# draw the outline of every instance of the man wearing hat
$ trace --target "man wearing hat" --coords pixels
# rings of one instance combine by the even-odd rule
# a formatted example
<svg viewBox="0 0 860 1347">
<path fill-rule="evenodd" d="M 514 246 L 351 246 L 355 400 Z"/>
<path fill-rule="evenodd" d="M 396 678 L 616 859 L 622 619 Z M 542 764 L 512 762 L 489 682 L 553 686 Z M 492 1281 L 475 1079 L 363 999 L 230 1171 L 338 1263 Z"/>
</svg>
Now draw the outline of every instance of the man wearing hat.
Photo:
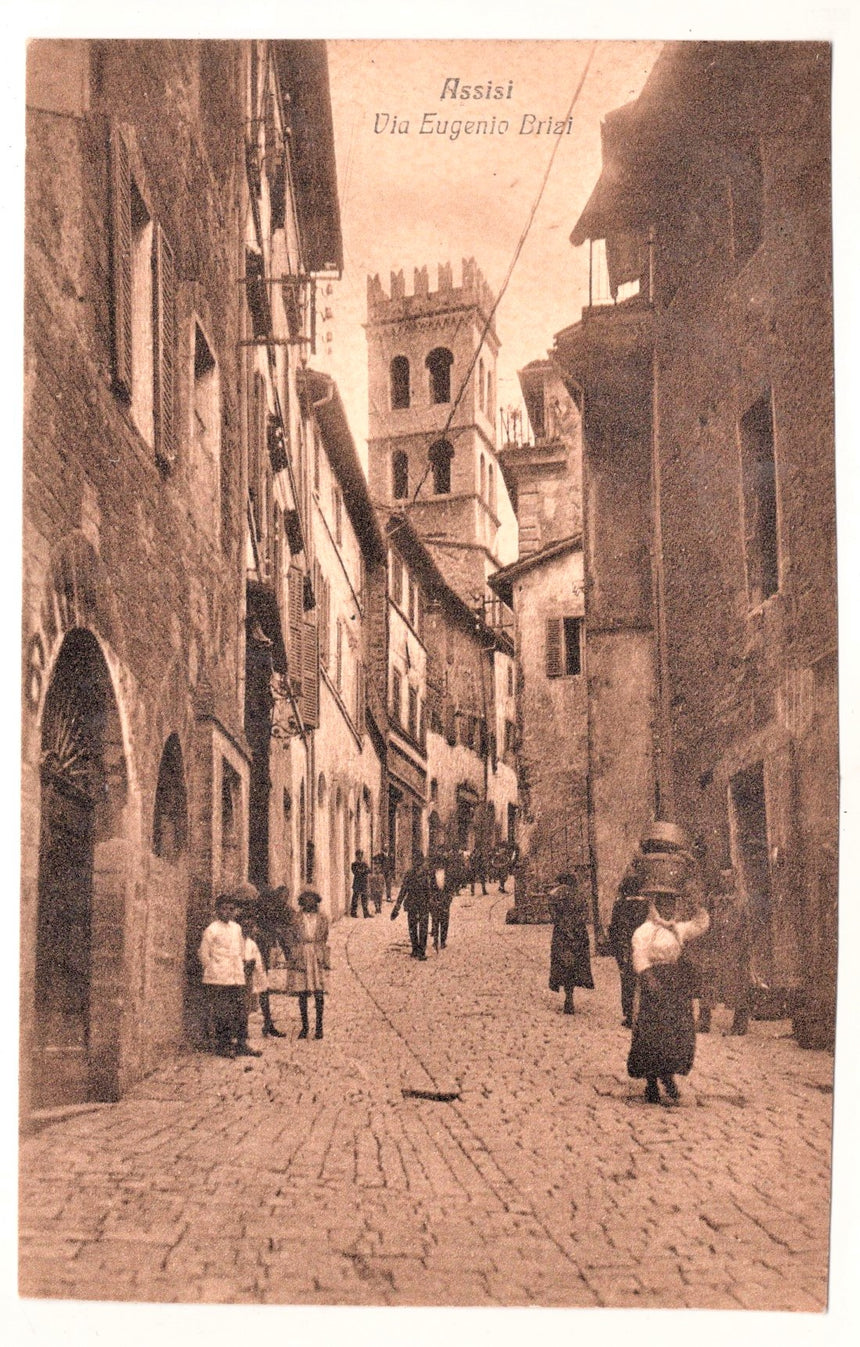
<svg viewBox="0 0 860 1347">
<path fill-rule="evenodd" d="M 695 1026 L 693 1008 L 694 981 L 688 963 L 683 957 L 684 946 L 708 930 L 709 916 L 704 907 L 699 907 L 690 920 L 675 920 L 680 886 L 645 873 L 642 895 L 649 903 L 648 919 L 634 932 L 632 939 L 632 963 L 637 979 L 632 1038 L 627 1067 L 629 1076 L 646 1080 L 645 1099 L 653 1103 L 661 1102 L 658 1082 L 663 1086 L 667 1103 L 674 1104 L 678 1099 L 678 1090 L 674 1078 L 676 1074 L 687 1075 L 692 1067 L 695 1049 Z"/>
</svg>

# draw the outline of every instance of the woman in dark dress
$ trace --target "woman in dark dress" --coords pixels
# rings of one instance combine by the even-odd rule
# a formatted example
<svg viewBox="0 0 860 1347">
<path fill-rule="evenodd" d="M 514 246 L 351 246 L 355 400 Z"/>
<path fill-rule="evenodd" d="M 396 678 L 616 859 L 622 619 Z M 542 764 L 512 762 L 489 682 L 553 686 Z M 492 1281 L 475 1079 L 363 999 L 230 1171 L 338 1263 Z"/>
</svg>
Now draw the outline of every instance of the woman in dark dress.
<svg viewBox="0 0 860 1347">
<path fill-rule="evenodd" d="M 553 921 L 553 932 L 551 945 L 549 986 L 552 991 L 564 990 L 563 1014 L 574 1014 L 573 992 L 576 986 L 594 989 L 590 960 L 590 949 L 587 925 L 587 900 L 579 893 L 576 876 L 565 872 L 557 877 L 557 885 L 549 894 L 550 913 Z"/>
<path fill-rule="evenodd" d="M 668 1102 L 675 1103 L 679 1097 L 674 1075 L 687 1075 L 692 1067 L 695 1049 L 695 1026 L 693 1008 L 694 970 L 683 955 L 685 945 L 708 930 L 709 916 L 701 906 L 689 921 L 676 921 L 677 890 L 654 885 L 642 895 L 649 900 L 649 918 L 634 931 L 632 938 L 632 964 L 637 977 L 632 1039 L 627 1066 L 629 1076 L 646 1080 L 645 1098 L 650 1102 L 661 1103 L 658 1080 L 663 1086 Z"/>
</svg>

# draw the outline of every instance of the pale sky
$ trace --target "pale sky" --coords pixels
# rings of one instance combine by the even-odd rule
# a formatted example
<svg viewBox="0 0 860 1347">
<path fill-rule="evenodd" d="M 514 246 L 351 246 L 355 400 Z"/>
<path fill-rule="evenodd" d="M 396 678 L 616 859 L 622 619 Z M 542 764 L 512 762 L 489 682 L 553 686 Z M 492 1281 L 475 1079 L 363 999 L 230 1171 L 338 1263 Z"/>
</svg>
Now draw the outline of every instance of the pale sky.
<svg viewBox="0 0 860 1347">
<path fill-rule="evenodd" d="M 430 288 L 436 289 L 436 265 L 450 260 L 457 286 L 462 258 L 473 256 L 494 292 L 498 294 L 557 140 L 559 144 L 544 195 L 495 320 L 500 342 L 498 406 L 521 403 L 516 369 L 545 354 L 558 330 L 577 320 L 588 293 L 588 247 L 573 249 L 568 237 L 600 171 L 600 122 L 607 112 L 636 97 L 661 47 L 658 42 L 502 41 L 340 41 L 328 43 L 330 74 L 346 267 L 332 300 L 334 319 L 321 327 L 332 332 L 331 371 L 338 380 L 360 452 L 364 453 L 367 428 L 366 274 L 378 272 L 387 291 L 390 272 L 403 268 L 410 293 L 413 268 L 428 265 Z M 440 97 L 447 78 L 463 84 L 513 88 L 511 97 L 476 101 Z M 507 133 L 450 136 L 453 119 L 492 120 L 509 122 Z M 568 132 L 559 137 L 545 132 L 546 122 L 563 123 L 592 46 L 595 51 Z M 431 127 L 448 121 L 448 134 L 421 133 L 422 122 Z M 395 120 L 409 125 L 408 134 L 390 133 Z"/>
</svg>

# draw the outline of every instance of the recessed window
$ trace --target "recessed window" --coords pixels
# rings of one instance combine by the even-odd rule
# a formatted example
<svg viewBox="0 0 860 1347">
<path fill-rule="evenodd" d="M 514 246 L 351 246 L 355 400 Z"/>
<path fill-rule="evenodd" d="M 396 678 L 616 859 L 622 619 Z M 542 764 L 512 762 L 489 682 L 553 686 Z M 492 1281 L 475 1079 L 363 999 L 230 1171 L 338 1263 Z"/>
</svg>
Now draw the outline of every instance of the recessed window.
<svg viewBox="0 0 860 1347">
<path fill-rule="evenodd" d="M 546 676 L 550 678 L 579 675 L 582 671 L 582 643 L 583 621 L 581 617 L 546 618 L 545 658 Z"/>
<path fill-rule="evenodd" d="M 408 456 L 404 451 L 396 451 L 392 457 L 392 492 L 394 499 L 408 499 L 409 489 Z"/>
<path fill-rule="evenodd" d="M 429 373 L 429 383 L 430 401 L 434 404 L 448 403 L 451 399 L 451 369 L 453 362 L 453 354 L 446 348 L 436 348 L 428 354 L 425 362 Z"/>
<path fill-rule="evenodd" d="M 441 440 L 432 445 L 428 454 L 433 476 L 433 490 L 436 495 L 449 494 L 451 490 L 451 464 L 454 454 L 453 446 L 446 440 Z"/>
<path fill-rule="evenodd" d="M 409 408 L 410 404 L 410 366 L 407 357 L 400 355 L 393 358 L 390 367 L 390 389 L 391 405 L 393 409 Z"/>
<path fill-rule="evenodd" d="M 776 477 L 771 393 L 769 389 L 742 417 L 740 423 L 746 568 L 749 604 L 754 607 L 777 592 L 779 585 Z"/>
<path fill-rule="evenodd" d="M 210 512 L 218 496 L 218 482 L 220 462 L 220 396 L 217 364 L 200 326 L 195 323 L 193 406 L 193 474 L 195 481 L 195 508 L 205 516 Z"/>
</svg>

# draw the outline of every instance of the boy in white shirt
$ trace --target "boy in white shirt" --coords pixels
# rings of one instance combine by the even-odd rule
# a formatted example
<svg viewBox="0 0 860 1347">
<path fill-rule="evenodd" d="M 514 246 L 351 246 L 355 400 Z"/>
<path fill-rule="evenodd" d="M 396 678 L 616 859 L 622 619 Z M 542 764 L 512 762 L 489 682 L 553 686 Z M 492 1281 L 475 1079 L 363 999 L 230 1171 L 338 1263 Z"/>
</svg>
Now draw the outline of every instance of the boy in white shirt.
<svg viewBox="0 0 860 1347">
<path fill-rule="evenodd" d="M 199 956 L 203 969 L 202 981 L 207 990 L 210 1017 L 215 1037 L 215 1053 L 225 1057 L 259 1054 L 248 1048 L 246 1041 L 244 939 L 241 928 L 236 920 L 237 906 L 230 894 L 220 894 L 215 903 L 216 918 L 204 931 L 199 950 Z"/>
</svg>

